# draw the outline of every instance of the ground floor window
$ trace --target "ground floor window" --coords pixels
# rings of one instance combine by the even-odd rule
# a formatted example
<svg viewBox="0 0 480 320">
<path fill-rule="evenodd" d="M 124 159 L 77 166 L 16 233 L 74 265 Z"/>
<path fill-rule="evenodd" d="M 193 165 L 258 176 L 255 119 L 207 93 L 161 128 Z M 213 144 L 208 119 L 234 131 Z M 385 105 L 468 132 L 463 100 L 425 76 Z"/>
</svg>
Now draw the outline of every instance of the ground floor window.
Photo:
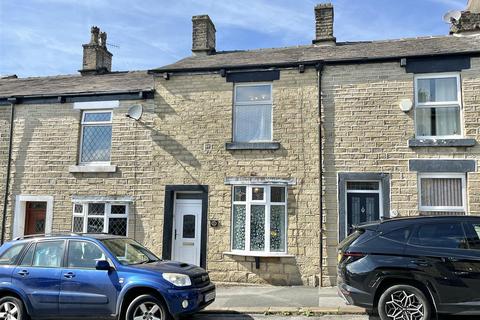
<svg viewBox="0 0 480 320">
<path fill-rule="evenodd" d="M 127 203 L 90 202 L 81 202 L 73 204 L 73 214 L 72 231 L 79 233 L 106 233 L 123 236 L 127 236 L 128 232 L 128 211 L 129 207 Z"/>
<path fill-rule="evenodd" d="M 286 241 L 287 227 L 287 188 L 284 186 L 256 186 L 244 185 L 246 186 L 234 186 L 232 198 L 232 251 L 252 253 L 286 253 L 287 249 Z"/>
<path fill-rule="evenodd" d="M 436 213 L 466 213 L 466 173 L 421 173 L 418 180 L 419 186 L 419 209 L 421 212 Z"/>
</svg>

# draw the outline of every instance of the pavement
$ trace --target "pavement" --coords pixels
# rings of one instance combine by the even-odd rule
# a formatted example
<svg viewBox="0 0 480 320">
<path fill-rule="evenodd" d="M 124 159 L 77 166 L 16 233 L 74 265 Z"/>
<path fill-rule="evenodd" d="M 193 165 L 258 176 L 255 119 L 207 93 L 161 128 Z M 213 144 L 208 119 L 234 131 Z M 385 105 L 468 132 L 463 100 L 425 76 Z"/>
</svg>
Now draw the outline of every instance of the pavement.
<svg viewBox="0 0 480 320">
<path fill-rule="evenodd" d="M 216 313 L 235 312 L 241 314 L 285 315 L 302 315 L 309 316 L 329 314 L 343 314 L 352 315 L 365 313 L 364 309 L 353 306 L 347 306 L 342 299 L 338 297 L 336 288 L 290 287 L 264 286 L 233 286 L 217 285 L 217 296 L 215 302 L 208 307 L 205 311 L 208 313 Z"/>
<path fill-rule="evenodd" d="M 338 297 L 336 288 L 288 287 L 266 286 L 248 286 L 217 284 L 217 296 L 215 302 L 202 312 L 188 317 L 188 320 L 304 320 L 379 320 L 379 317 L 368 316 L 364 309 L 353 306 L 347 306 L 342 299 Z M 438 320 L 479 320 L 478 316 L 467 317 L 461 316 L 441 316 Z"/>
</svg>

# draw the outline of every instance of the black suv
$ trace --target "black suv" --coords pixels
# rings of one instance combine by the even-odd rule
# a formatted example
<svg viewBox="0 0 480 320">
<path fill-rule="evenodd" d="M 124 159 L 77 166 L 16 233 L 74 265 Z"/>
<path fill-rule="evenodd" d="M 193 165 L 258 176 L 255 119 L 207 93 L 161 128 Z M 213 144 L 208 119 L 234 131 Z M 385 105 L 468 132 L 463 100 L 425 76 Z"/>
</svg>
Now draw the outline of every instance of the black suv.
<svg viewBox="0 0 480 320">
<path fill-rule="evenodd" d="M 422 217 L 387 220 L 357 227 L 355 231 L 339 245 L 338 260 L 338 283 L 339 293 L 348 303 L 362 307 L 372 312 L 377 312 L 382 320 L 427 320 L 432 319 L 434 314 L 480 315 L 480 217 L 468 216 L 444 216 L 440 217 Z"/>
</svg>

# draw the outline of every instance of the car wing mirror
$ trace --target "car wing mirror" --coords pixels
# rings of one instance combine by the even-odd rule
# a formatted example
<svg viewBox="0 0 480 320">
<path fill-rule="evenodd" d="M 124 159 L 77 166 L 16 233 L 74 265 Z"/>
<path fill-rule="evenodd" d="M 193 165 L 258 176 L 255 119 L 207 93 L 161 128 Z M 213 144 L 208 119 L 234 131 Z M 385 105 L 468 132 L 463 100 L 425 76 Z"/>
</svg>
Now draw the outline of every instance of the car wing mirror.
<svg viewBox="0 0 480 320">
<path fill-rule="evenodd" d="M 111 270 L 111 266 L 110 263 L 106 260 L 97 260 L 95 266 L 96 270 L 103 270 L 107 271 Z"/>
</svg>

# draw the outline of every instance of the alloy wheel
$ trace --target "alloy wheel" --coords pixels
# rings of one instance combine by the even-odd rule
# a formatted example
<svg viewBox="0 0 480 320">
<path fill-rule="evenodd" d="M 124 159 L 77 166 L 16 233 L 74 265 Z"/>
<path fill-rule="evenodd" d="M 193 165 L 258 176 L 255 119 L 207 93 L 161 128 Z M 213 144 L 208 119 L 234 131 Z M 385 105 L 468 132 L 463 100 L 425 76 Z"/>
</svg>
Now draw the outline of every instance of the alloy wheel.
<svg viewBox="0 0 480 320">
<path fill-rule="evenodd" d="M 396 291 L 391 294 L 390 297 L 385 304 L 385 311 L 388 318 L 394 320 L 424 320 L 425 308 L 423 304 L 419 298 L 414 293 L 408 292 L 404 290 L 399 290 L 401 291 Z"/>
<path fill-rule="evenodd" d="M 17 305 L 12 302 L 8 301 L 0 305 L 0 319 L 3 320 L 19 320 L 19 309 Z"/>
<path fill-rule="evenodd" d="M 152 302 L 144 302 L 137 307 L 134 312 L 133 317 L 134 320 L 163 320 L 164 318 L 163 312 L 161 308 L 156 304 Z"/>
</svg>

